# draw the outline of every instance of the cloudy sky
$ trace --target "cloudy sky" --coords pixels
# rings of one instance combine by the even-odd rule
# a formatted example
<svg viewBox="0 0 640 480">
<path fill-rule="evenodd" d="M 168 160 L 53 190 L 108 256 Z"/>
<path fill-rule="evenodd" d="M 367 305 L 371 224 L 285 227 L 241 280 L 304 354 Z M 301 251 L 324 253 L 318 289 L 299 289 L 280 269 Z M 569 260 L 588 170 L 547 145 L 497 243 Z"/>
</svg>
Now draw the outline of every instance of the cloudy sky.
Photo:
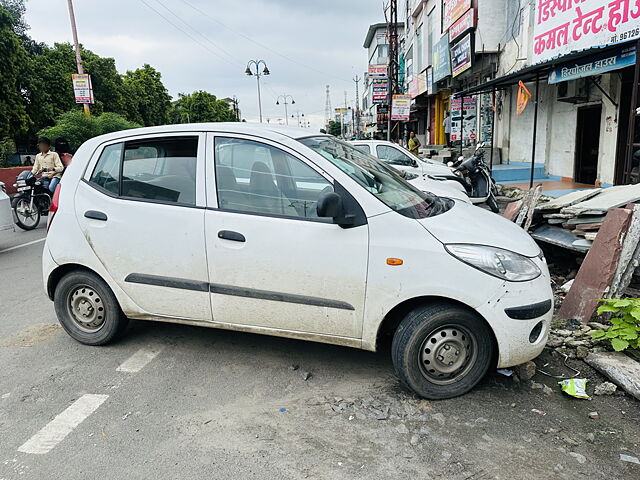
<svg viewBox="0 0 640 480">
<path fill-rule="evenodd" d="M 275 105 L 278 95 L 287 94 L 294 96 L 296 104 L 289 107 L 289 116 L 298 112 L 306 114 L 316 132 L 324 122 L 325 86 L 330 84 L 333 108 L 344 104 L 344 91 L 348 96 L 348 102 L 353 104 L 355 93 L 354 75 L 362 76 L 367 64 L 367 55 L 362 46 L 369 24 L 383 21 L 382 0 L 74 0 L 80 43 L 100 55 L 115 58 L 118 69 L 122 72 L 149 63 L 162 73 L 164 82 L 172 96 L 201 89 L 206 90 L 221 98 L 237 95 L 243 117 L 250 121 L 258 121 L 256 78 L 244 74 L 249 59 L 264 59 L 272 75 L 261 78 L 263 116 L 277 122 L 284 117 L 284 107 Z M 31 26 L 30 34 L 35 40 L 47 43 L 72 41 L 66 0 L 27 0 L 26 22 Z"/>
</svg>

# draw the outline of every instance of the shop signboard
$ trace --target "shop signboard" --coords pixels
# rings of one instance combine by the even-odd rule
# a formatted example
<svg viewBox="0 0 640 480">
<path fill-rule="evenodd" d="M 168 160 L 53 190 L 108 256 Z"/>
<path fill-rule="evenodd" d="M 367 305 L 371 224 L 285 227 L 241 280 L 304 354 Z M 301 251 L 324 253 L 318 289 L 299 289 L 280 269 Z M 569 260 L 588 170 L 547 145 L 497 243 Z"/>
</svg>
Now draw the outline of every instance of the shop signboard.
<svg viewBox="0 0 640 480">
<path fill-rule="evenodd" d="M 75 97 L 75 102 L 79 104 L 93 104 L 94 100 L 92 88 L 90 75 L 86 74 L 73 74 L 72 79 Z"/>
<path fill-rule="evenodd" d="M 427 91 L 427 71 L 423 71 L 425 72 L 420 73 L 417 78 L 417 95 L 421 95 Z"/>
<path fill-rule="evenodd" d="M 372 84 L 372 100 L 373 104 L 384 104 L 388 103 L 388 92 L 389 90 L 387 77 L 382 79 L 375 79 Z"/>
<path fill-rule="evenodd" d="M 463 99 L 459 97 L 451 99 L 450 107 L 451 109 L 451 132 L 450 137 L 451 141 L 461 141 L 461 136 L 465 144 L 472 143 L 477 137 L 477 107 L 476 98 L 470 96 Z M 462 115 L 461 106 L 464 110 L 464 115 Z"/>
<path fill-rule="evenodd" d="M 408 121 L 410 118 L 410 110 L 411 100 L 410 95 L 398 94 L 392 96 L 391 121 Z"/>
<path fill-rule="evenodd" d="M 418 78 L 416 75 L 409 83 L 408 88 L 408 92 L 411 99 L 415 99 L 418 95 Z"/>
<path fill-rule="evenodd" d="M 611 1 L 595 0 L 536 0 L 534 24 L 533 64 L 564 56 L 572 52 L 585 50 L 591 48 L 636 40 L 640 38 L 640 2 L 632 0 L 615 0 Z"/>
<path fill-rule="evenodd" d="M 448 35 L 444 35 L 433 47 L 433 58 L 432 62 L 433 74 L 433 78 L 434 82 L 438 82 L 446 77 L 451 75 L 451 65 L 450 56 Z"/>
<path fill-rule="evenodd" d="M 369 78 L 385 78 L 388 76 L 387 73 L 387 65 L 369 65 L 368 68 L 368 74 Z"/>
<path fill-rule="evenodd" d="M 449 28 L 449 42 L 452 43 L 458 38 L 460 37 L 469 30 L 475 28 L 476 24 L 475 9 L 471 8 L 466 12 Z"/>
<path fill-rule="evenodd" d="M 590 76 L 594 75 L 598 75 L 630 66 L 636 64 L 636 50 L 635 46 L 631 46 L 618 49 L 612 52 L 604 53 L 564 64 L 557 67 L 550 72 L 548 83 L 553 84 Z"/>
<path fill-rule="evenodd" d="M 443 29 L 446 30 L 458 19 L 471 7 L 471 0 L 443 0 Z"/>
<path fill-rule="evenodd" d="M 429 67 L 426 72 L 427 92 L 428 96 L 433 94 L 435 90 L 434 86 L 433 71 L 432 67 Z"/>
<path fill-rule="evenodd" d="M 470 33 L 463 37 L 458 43 L 451 47 L 452 76 L 455 77 L 472 67 L 471 33 Z"/>
</svg>

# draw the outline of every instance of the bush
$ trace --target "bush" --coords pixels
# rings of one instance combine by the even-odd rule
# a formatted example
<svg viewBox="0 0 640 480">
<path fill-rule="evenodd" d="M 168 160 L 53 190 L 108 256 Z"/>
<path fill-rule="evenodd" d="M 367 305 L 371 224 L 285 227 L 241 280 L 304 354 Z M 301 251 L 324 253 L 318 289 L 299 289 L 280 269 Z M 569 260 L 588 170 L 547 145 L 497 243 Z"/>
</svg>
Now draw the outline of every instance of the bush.
<svg viewBox="0 0 640 480">
<path fill-rule="evenodd" d="M 9 162 L 10 158 L 16 151 L 16 147 L 15 143 L 12 139 L 6 138 L 0 141 L 0 168 L 4 168 L 10 166 Z"/>
<path fill-rule="evenodd" d="M 597 340 L 608 339 L 615 351 L 622 351 L 628 348 L 640 348 L 640 299 L 635 299 L 628 298 L 624 299 L 612 299 L 600 300 L 605 304 L 598 308 L 598 315 L 609 312 L 614 315 L 611 319 L 612 326 L 605 330 L 597 330 L 592 333 L 592 337 Z"/>
<path fill-rule="evenodd" d="M 86 141 L 96 136 L 123 130 L 140 127 L 140 125 L 129 121 L 117 114 L 113 113 L 104 113 L 101 115 L 92 115 L 88 117 L 81 111 L 74 110 L 63 114 L 56 121 L 56 125 L 41 130 L 37 135 L 48 137 L 53 143 L 57 137 L 62 137 L 68 140 L 72 152 L 74 152 Z"/>
</svg>

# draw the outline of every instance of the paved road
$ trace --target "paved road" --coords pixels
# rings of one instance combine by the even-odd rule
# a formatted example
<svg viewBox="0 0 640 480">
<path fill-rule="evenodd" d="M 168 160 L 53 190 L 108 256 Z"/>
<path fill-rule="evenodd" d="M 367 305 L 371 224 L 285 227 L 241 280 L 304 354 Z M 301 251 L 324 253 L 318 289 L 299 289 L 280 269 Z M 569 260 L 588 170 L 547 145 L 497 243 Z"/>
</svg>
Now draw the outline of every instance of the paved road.
<svg viewBox="0 0 640 480">
<path fill-rule="evenodd" d="M 40 273 L 41 242 L 0 253 L 0 479 L 48 479 L 249 478 L 272 479 L 309 478 L 523 479 L 640 478 L 640 466 L 621 461 L 620 454 L 640 457 L 640 403 L 626 396 L 596 397 L 590 402 L 562 396 L 551 377 L 535 377 L 555 390 L 551 396 L 493 373 L 475 391 L 461 398 L 440 402 L 420 401 L 402 391 L 395 380 L 387 352 L 375 354 L 350 349 L 247 334 L 134 321 L 125 340 L 108 347 L 86 347 L 72 341 L 57 325 L 52 306 L 42 291 Z M 17 232 L 0 237 L 0 251 L 44 237 L 44 228 L 30 233 Z M 537 362 L 550 370 L 563 371 L 560 362 L 549 354 Z M 595 373 L 579 364 L 593 383 L 601 381 Z M 596 421 L 587 416 L 592 410 L 600 414 Z"/>
</svg>

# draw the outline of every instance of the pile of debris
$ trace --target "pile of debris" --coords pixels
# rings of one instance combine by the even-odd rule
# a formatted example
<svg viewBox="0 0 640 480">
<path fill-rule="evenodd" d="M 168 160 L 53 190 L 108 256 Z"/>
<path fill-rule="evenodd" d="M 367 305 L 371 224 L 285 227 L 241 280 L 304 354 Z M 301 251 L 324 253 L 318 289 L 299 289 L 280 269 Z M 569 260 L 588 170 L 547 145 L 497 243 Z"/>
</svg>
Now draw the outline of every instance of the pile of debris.
<svg viewBox="0 0 640 480">
<path fill-rule="evenodd" d="M 605 216 L 610 210 L 640 201 L 640 185 L 624 185 L 605 189 L 597 188 L 586 190 L 576 191 L 550 201 L 536 205 L 532 223 L 534 227 L 531 235 L 537 240 L 578 252 L 585 253 L 590 249 L 603 223 Z"/>
</svg>

